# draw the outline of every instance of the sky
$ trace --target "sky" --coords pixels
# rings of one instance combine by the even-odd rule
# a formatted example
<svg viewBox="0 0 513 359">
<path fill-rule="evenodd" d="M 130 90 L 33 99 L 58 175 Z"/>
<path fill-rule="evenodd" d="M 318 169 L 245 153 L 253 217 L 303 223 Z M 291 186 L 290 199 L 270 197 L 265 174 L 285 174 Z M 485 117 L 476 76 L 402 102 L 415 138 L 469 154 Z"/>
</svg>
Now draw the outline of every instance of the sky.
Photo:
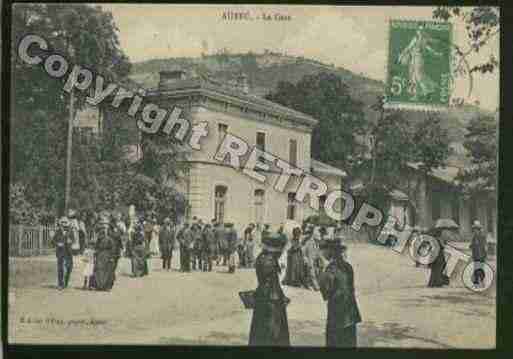
<svg viewBox="0 0 513 359">
<path fill-rule="evenodd" d="M 388 23 L 389 19 L 432 20 L 433 7 L 381 6 L 306 6 L 214 5 L 128 4 L 108 4 L 101 7 L 112 12 L 118 28 L 122 48 L 132 61 L 137 62 L 157 58 L 186 57 L 199 57 L 202 53 L 213 53 L 222 48 L 227 48 L 234 52 L 251 52 L 262 53 L 264 49 L 314 59 L 341 67 L 377 80 L 384 80 L 386 76 L 388 37 Z M 497 70 L 493 75 L 475 75 L 473 92 L 466 100 L 472 102 L 476 100 L 486 109 L 494 110 L 498 107 L 499 95 L 499 75 Z M 471 63 L 486 59 L 493 53 L 499 59 L 499 34 L 489 44 L 471 58 Z M 466 49 L 466 33 L 463 24 L 454 23 L 453 43 Z M 467 97 L 469 83 L 467 78 L 461 77 L 456 80 L 453 96 Z M 222 20 L 223 12 L 247 11 L 254 20 Z M 290 16 L 290 20 L 261 20 L 264 13 L 272 16 L 276 14 Z"/>
</svg>

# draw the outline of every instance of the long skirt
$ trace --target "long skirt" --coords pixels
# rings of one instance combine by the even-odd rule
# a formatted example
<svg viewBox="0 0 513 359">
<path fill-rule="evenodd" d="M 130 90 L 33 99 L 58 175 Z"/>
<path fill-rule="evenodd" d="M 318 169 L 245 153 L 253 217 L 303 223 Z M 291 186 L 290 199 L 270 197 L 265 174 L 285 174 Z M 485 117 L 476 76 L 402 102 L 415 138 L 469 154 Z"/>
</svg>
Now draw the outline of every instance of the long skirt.
<svg viewBox="0 0 513 359">
<path fill-rule="evenodd" d="M 289 252 L 287 259 L 286 273 L 285 277 L 282 283 L 287 286 L 302 287 L 308 287 L 306 275 L 306 265 L 302 255 L 301 250 Z"/>
<path fill-rule="evenodd" d="M 352 325 L 344 328 L 326 328 L 326 347 L 337 347 L 352 348 L 356 347 L 357 343 L 356 325 Z"/>
<path fill-rule="evenodd" d="M 148 274 L 148 267 L 146 255 L 146 251 L 142 245 L 132 248 L 132 259 L 131 257 L 133 276 L 136 277 L 141 277 Z"/>
<path fill-rule="evenodd" d="M 96 260 L 94 274 L 95 278 L 96 290 L 110 290 L 113 286 L 115 280 L 114 265 L 114 259 L 110 251 L 103 251 L 99 250 L 96 255 Z"/>
<path fill-rule="evenodd" d="M 443 272 L 446 265 L 446 261 L 442 249 L 438 256 L 433 263 L 430 264 L 431 269 L 430 278 L 429 277 L 428 287 L 441 287 L 449 284 L 449 279 Z"/>
<path fill-rule="evenodd" d="M 258 346 L 290 346 L 290 339 L 286 309 L 286 305 L 277 301 L 257 301 L 253 313 L 250 332 L 249 345 Z"/>
</svg>

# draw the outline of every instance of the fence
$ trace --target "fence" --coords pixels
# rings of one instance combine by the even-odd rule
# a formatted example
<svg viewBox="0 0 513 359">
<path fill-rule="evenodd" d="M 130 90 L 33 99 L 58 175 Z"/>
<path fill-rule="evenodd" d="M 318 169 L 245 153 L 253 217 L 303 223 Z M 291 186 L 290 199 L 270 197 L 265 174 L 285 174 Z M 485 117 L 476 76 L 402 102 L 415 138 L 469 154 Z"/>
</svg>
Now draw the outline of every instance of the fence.
<svg viewBox="0 0 513 359">
<path fill-rule="evenodd" d="M 45 255 L 53 252 L 52 239 L 55 230 L 55 226 L 36 226 L 14 225 L 9 225 L 9 256 L 26 256 Z"/>
</svg>

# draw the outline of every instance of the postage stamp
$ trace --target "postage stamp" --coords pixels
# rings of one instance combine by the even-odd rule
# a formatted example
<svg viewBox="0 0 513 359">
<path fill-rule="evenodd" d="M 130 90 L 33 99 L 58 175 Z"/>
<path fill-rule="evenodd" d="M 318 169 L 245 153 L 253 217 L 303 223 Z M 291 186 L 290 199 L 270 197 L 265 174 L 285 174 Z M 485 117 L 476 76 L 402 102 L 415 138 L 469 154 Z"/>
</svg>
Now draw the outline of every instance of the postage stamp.
<svg viewBox="0 0 513 359">
<path fill-rule="evenodd" d="M 450 23 L 423 21 L 390 20 L 389 32 L 388 73 L 387 72 L 386 103 L 387 107 L 432 110 L 440 109 L 449 105 L 451 94 L 451 69 L 450 64 L 451 58 L 452 27 Z"/>
</svg>

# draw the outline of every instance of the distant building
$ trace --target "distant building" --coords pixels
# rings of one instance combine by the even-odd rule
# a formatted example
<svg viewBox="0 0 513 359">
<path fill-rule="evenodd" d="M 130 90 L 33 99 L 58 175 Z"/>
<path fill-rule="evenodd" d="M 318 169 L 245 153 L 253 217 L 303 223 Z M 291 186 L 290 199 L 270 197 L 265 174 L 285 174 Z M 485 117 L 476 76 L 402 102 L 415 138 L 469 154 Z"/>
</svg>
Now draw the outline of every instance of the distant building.
<svg viewBox="0 0 513 359">
<path fill-rule="evenodd" d="M 296 176 L 291 178 L 283 193 L 276 192 L 273 187 L 280 173 L 272 169 L 264 173 L 267 178 L 266 184 L 262 184 L 243 173 L 213 159 L 217 149 L 227 132 L 246 140 L 250 147 L 255 146 L 277 156 L 325 181 L 330 190 L 340 189 L 346 172 L 311 158 L 311 133 L 318 121 L 306 115 L 251 94 L 246 77 L 240 75 L 235 85 L 230 86 L 210 80 L 204 77 L 190 77 L 183 71 L 162 71 L 158 88 L 148 90 L 144 101 L 157 104 L 162 108 L 170 110 L 175 106 L 179 106 L 192 125 L 202 122 L 208 122 L 209 135 L 201 141 L 201 151 L 188 150 L 188 160 L 190 168 L 186 177 L 177 185 L 186 196 L 188 203 L 187 218 L 197 217 L 209 222 L 213 218 L 223 222 L 234 222 L 239 229 L 252 222 L 261 224 L 268 223 L 275 227 L 288 220 L 300 221 L 316 212 L 308 206 L 309 198 L 305 199 L 304 203 L 299 203 L 294 200 L 296 190 L 300 181 Z M 104 116 L 104 128 L 106 123 L 122 123 L 124 129 L 137 134 L 136 121 L 115 121 L 116 113 L 107 112 Z M 319 199 L 322 207 L 325 197 Z"/>
</svg>

